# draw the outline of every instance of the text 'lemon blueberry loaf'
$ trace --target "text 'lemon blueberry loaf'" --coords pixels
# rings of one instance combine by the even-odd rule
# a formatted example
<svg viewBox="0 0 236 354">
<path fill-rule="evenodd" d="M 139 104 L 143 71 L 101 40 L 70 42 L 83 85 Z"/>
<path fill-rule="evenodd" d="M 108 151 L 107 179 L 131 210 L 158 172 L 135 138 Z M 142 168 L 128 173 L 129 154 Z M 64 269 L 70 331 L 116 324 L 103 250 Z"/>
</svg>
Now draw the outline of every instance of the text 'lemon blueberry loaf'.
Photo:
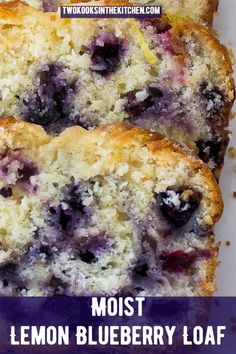
<svg viewBox="0 0 236 354">
<path fill-rule="evenodd" d="M 229 116 L 234 97 L 234 91 L 231 62 L 227 51 L 206 28 L 185 21 L 171 22 L 167 18 L 153 21 L 136 21 L 132 19 L 103 19 L 99 20 L 83 19 L 62 20 L 56 14 L 44 13 L 23 4 L 11 3 L 0 6 L 1 29 L 0 42 L 1 54 L 0 81 L 0 116 L 15 116 L 43 126 L 51 134 L 57 134 L 70 125 L 80 125 L 86 128 L 113 123 L 119 121 L 146 128 L 188 143 L 194 144 L 201 158 L 213 169 L 218 169 L 216 175 L 222 165 L 228 140 L 228 130 Z"/>
<path fill-rule="evenodd" d="M 143 5 L 158 5 L 162 6 L 162 12 L 178 16 L 180 17 L 185 16 L 191 18 L 193 21 L 207 24 L 212 26 L 214 15 L 217 11 L 219 3 L 219 0 L 183 0 L 179 1 L 173 0 L 132 0 L 128 1 L 122 0 L 104 0 L 105 5 L 106 4 L 115 6 L 116 5 L 128 4 Z"/>
<path fill-rule="evenodd" d="M 211 172 L 201 160 L 191 154 L 190 150 L 176 142 L 139 128 L 133 128 L 120 124 L 103 127 L 88 131 L 80 127 L 70 127 L 57 137 L 49 136 L 40 126 L 10 119 L 2 121 L 0 129 L 0 280 L 0 294 L 5 295 L 44 295 L 63 294 L 70 295 L 113 294 L 172 295 L 210 295 L 215 290 L 214 273 L 217 262 L 218 245 L 214 236 L 214 226 L 222 211 L 222 201 L 219 188 Z"/>
</svg>

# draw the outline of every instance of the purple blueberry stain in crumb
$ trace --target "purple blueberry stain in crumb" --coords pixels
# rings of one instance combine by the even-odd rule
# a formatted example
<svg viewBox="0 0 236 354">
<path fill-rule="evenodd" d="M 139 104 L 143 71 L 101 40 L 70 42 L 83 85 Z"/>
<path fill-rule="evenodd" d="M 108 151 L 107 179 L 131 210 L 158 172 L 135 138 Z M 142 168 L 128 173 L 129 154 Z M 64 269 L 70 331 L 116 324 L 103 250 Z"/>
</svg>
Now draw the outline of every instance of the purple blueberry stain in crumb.
<svg viewBox="0 0 236 354">
<path fill-rule="evenodd" d="M 159 83 L 151 83 L 146 89 L 140 90 L 136 90 L 129 92 L 126 96 L 126 102 L 123 108 L 129 117 L 127 121 L 134 125 L 140 126 L 149 130 L 157 130 L 162 125 L 166 127 L 166 128 L 175 126 L 177 129 L 181 129 L 188 133 L 193 132 L 193 124 L 190 120 L 186 118 L 186 111 L 179 95 L 169 88 Z"/>
<path fill-rule="evenodd" d="M 53 253 L 51 248 L 48 244 L 44 243 L 46 244 L 41 244 L 41 246 L 39 248 L 39 253 L 45 255 L 45 258 L 48 259 L 52 259 L 53 255 Z"/>
<path fill-rule="evenodd" d="M 212 162 L 214 163 L 213 170 L 216 166 L 220 166 L 223 164 L 225 152 L 227 147 L 227 141 L 224 141 L 220 138 L 215 137 L 215 139 L 210 141 L 198 140 L 196 143 L 198 150 L 198 155 L 201 160 L 206 163 Z"/>
<path fill-rule="evenodd" d="M 134 268 L 134 272 L 138 275 L 142 277 L 147 277 L 148 275 L 148 273 L 147 273 L 149 269 L 148 264 L 146 263 L 142 263 L 144 264 L 139 264 Z"/>
<path fill-rule="evenodd" d="M 163 93 L 158 87 L 154 87 L 150 86 L 148 89 L 148 95 L 143 101 L 139 101 L 135 95 L 139 92 L 137 91 L 131 91 L 127 96 L 127 103 L 125 107 L 125 111 L 129 114 L 130 117 L 136 117 L 145 112 L 150 108 L 154 107 L 156 98 L 157 100 L 163 97 Z"/>
<path fill-rule="evenodd" d="M 17 264 L 12 262 L 8 262 L 0 266 L 0 279 L 3 283 L 3 286 L 6 287 L 10 284 L 13 284 L 17 282 L 18 280 L 17 270 L 18 268 Z"/>
<path fill-rule="evenodd" d="M 0 190 L 0 195 L 4 198 L 8 198 L 12 196 L 13 195 L 12 188 L 10 187 L 2 187 Z"/>
<path fill-rule="evenodd" d="M 93 253 L 88 250 L 84 250 L 86 251 L 81 251 L 79 257 L 80 255 L 80 259 L 84 262 L 89 264 L 97 262 L 98 259 L 97 259 Z"/>
<path fill-rule="evenodd" d="M 164 192 L 159 193 L 156 197 L 157 203 L 164 217 L 168 220 L 170 224 L 177 228 L 185 225 L 190 219 L 199 206 L 202 198 L 201 193 L 193 189 L 185 187 L 187 188 L 179 188 L 177 189 L 173 188 L 169 188 Z"/>
<path fill-rule="evenodd" d="M 53 295 L 58 294 L 64 294 L 68 285 L 67 283 L 58 277 L 57 277 L 53 275 L 46 286 L 47 286 L 52 289 L 53 289 Z"/>
<path fill-rule="evenodd" d="M 39 237 L 38 239 L 34 239 L 34 241 L 28 248 L 21 260 L 24 264 L 33 265 L 39 263 L 37 262 L 44 263 L 49 263 L 53 258 L 53 253 L 51 245 L 49 245 L 46 241 L 42 241 Z"/>
<path fill-rule="evenodd" d="M 36 175 L 37 173 L 37 169 L 33 163 L 28 161 L 25 161 L 22 167 L 22 168 L 19 169 L 19 178 L 22 182 L 26 182 L 29 181 L 30 177 Z"/>
<path fill-rule="evenodd" d="M 38 169 L 34 163 L 27 158 L 21 150 L 9 150 L 0 155 L 0 175 L 7 183 L 11 184 L 15 184 L 18 182 L 22 183 L 27 190 L 35 189 L 35 186 L 32 186 L 30 180 L 31 177 L 38 174 Z"/>
<path fill-rule="evenodd" d="M 42 5 L 44 12 L 56 12 L 58 8 L 60 2 L 57 0 L 42 0 Z"/>
<path fill-rule="evenodd" d="M 145 235 L 142 236 L 142 243 L 146 243 L 155 253 L 157 249 L 157 240 L 153 236 L 145 234 Z"/>
<path fill-rule="evenodd" d="M 176 40 L 173 37 L 170 30 L 172 29 L 172 25 L 166 20 L 153 20 L 147 19 L 149 20 L 141 20 L 141 28 L 146 29 L 151 29 L 154 41 L 159 48 L 160 49 L 164 52 L 171 55 L 172 56 L 176 56 L 180 54 L 181 53 L 180 48 L 180 43 Z"/>
<path fill-rule="evenodd" d="M 182 250 L 176 250 L 172 252 L 167 251 L 163 251 L 160 255 L 160 260 L 162 265 L 162 269 L 171 273 L 179 273 L 188 271 L 194 264 L 197 260 L 210 258 L 211 254 L 210 250 L 200 250 L 197 249 L 192 251 L 186 252 Z"/>
<path fill-rule="evenodd" d="M 172 25 L 166 21 L 157 19 L 154 20 L 150 19 L 144 19 L 142 20 L 138 20 L 141 22 L 141 26 L 145 28 L 150 26 L 153 28 L 154 32 L 154 34 L 162 34 L 167 32 L 172 29 Z"/>
<path fill-rule="evenodd" d="M 89 264 L 93 264 L 113 246 L 113 240 L 111 237 L 107 236 L 105 232 L 101 231 L 91 223 L 95 205 L 85 205 L 85 199 L 90 196 L 88 189 L 88 185 L 80 181 L 76 183 L 73 181 L 72 183 L 64 188 L 63 197 L 57 206 L 49 206 L 48 213 L 49 218 L 48 223 L 56 231 L 57 236 L 54 242 L 57 249 L 57 253 L 59 253 L 66 248 L 70 254 L 72 260 L 80 259 L 82 261 Z"/>
<path fill-rule="evenodd" d="M 99 235 L 93 236 L 87 239 L 81 239 L 79 242 L 78 247 L 78 251 L 77 251 L 80 258 L 83 262 L 90 263 L 94 263 L 98 260 L 99 256 L 103 254 L 109 250 L 111 246 L 112 243 L 110 239 L 105 235 L 100 234 L 102 235 Z"/>
<path fill-rule="evenodd" d="M 214 236 L 214 232 L 213 230 L 210 226 L 206 225 L 200 224 L 197 222 L 195 222 L 193 226 L 193 230 L 189 231 L 192 232 L 194 232 L 198 237 L 203 238 L 210 238 L 213 234 Z"/>
<path fill-rule="evenodd" d="M 68 235 L 73 236 L 73 232 L 80 226 L 84 225 L 88 222 L 91 212 L 91 208 L 83 204 L 83 194 L 87 192 L 84 190 L 84 186 L 80 183 L 76 184 L 73 181 L 69 186 L 65 187 L 64 196 L 59 205 L 55 206 L 49 206 L 49 213 L 51 216 L 50 220 L 51 225 L 60 230 L 64 232 Z"/>
<path fill-rule="evenodd" d="M 92 71 L 97 73 L 104 77 L 109 75 L 116 71 L 120 64 L 121 59 L 125 52 L 126 48 L 126 43 L 123 39 L 116 37 L 113 33 L 104 31 L 100 33 L 96 39 L 91 43 L 90 47 L 91 63 L 90 67 Z"/>
<path fill-rule="evenodd" d="M 36 73 L 36 88 L 34 92 L 29 94 L 23 101 L 23 117 L 28 121 L 43 126 L 48 133 L 53 134 L 58 134 L 66 128 L 75 125 L 81 125 L 80 118 L 73 105 L 73 101 L 76 93 L 77 93 L 79 84 L 77 79 L 71 80 L 70 83 L 66 77 L 63 65 L 56 63 L 50 63 L 45 65 Z"/>
</svg>

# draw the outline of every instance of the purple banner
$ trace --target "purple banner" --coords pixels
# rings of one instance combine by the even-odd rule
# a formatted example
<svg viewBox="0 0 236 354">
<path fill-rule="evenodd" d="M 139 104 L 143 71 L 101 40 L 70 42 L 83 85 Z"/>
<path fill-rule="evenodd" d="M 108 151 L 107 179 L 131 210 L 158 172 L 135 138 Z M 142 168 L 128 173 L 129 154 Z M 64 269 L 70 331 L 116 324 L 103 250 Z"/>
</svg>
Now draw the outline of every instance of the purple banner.
<svg viewBox="0 0 236 354">
<path fill-rule="evenodd" d="M 0 298 L 0 353 L 66 353 L 70 354 L 77 353 L 115 353 L 127 354 L 132 353 L 163 353 L 188 354 L 193 353 L 214 354 L 234 354 L 236 346 L 236 298 L 134 298 L 128 297 L 124 298 L 118 297 L 97 298 L 83 297 L 74 298 L 68 297 L 53 297 L 49 298 Z"/>
</svg>

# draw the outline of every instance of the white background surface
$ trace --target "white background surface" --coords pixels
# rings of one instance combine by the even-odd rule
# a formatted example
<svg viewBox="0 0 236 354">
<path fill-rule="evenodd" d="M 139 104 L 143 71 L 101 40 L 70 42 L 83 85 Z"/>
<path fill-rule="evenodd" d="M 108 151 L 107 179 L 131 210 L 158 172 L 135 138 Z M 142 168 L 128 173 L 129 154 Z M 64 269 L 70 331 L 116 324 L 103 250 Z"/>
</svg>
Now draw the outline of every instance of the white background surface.
<svg viewBox="0 0 236 354">
<path fill-rule="evenodd" d="M 216 230 L 218 238 L 221 240 L 220 260 L 221 262 L 218 268 L 217 277 L 218 290 L 217 295 L 228 296 L 236 296 L 236 199 L 233 198 L 233 191 L 236 191 L 236 160 L 231 160 L 227 156 L 220 183 L 222 190 L 225 207 L 223 216 L 221 220 L 218 224 Z M 224 43 L 231 47 L 236 57 L 236 0 L 221 0 L 219 11 L 219 15 L 215 20 L 215 28 L 216 28 L 220 38 Z M 231 122 L 232 134 L 232 139 L 229 146 L 233 146 L 236 147 L 236 117 L 235 120 Z M 226 246 L 225 242 L 229 240 L 231 242 L 231 246 Z M 236 103 L 234 106 L 234 111 L 236 111 Z"/>
</svg>

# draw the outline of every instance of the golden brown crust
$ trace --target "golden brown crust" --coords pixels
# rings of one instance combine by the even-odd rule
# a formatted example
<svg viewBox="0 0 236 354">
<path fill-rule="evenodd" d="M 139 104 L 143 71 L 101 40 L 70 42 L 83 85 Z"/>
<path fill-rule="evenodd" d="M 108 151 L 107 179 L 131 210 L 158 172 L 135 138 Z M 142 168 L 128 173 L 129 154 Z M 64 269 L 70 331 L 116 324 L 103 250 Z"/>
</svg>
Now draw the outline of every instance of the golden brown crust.
<svg viewBox="0 0 236 354">
<path fill-rule="evenodd" d="M 187 0 L 183 0 L 179 3 L 177 15 L 180 16 L 185 16 L 189 14 L 189 10 L 193 13 L 190 16 L 194 21 L 204 23 L 210 26 L 213 24 L 214 15 L 217 11 L 219 3 L 219 0 L 203 0 L 199 1 L 198 7 L 196 7 L 196 1 Z M 118 6 L 124 6 L 130 4 L 136 4 L 140 2 L 133 0 L 127 1 L 129 0 L 104 0 L 101 2 L 106 5 L 113 6 L 117 5 Z M 148 5 L 153 4 L 162 5 L 164 12 L 173 13 L 173 8 L 170 3 L 170 5 L 162 4 L 162 2 L 156 0 L 148 2 Z"/>
<path fill-rule="evenodd" d="M 208 25 L 212 25 L 214 17 L 214 16 L 217 12 L 219 4 L 219 0 L 208 0 L 206 5 L 205 10 L 202 14 L 202 20 L 208 24 Z"/>
<path fill-rule="evenodd" d="M 217 289 L 217 287 L 215 281 L 215 275 L 216 269 L 219 263 L 218 258 L 220 243 L 217 244 L 213 246 L 213 244 L 215 237 L 212 237 L 212 240 L 209 240 L 209 249 L 211 249 L 212 258 L 207 262 L 206 269 L 206 279 L 200 283 L 199 288 L 198 296 L 212 296 Z"/>
</svg>

